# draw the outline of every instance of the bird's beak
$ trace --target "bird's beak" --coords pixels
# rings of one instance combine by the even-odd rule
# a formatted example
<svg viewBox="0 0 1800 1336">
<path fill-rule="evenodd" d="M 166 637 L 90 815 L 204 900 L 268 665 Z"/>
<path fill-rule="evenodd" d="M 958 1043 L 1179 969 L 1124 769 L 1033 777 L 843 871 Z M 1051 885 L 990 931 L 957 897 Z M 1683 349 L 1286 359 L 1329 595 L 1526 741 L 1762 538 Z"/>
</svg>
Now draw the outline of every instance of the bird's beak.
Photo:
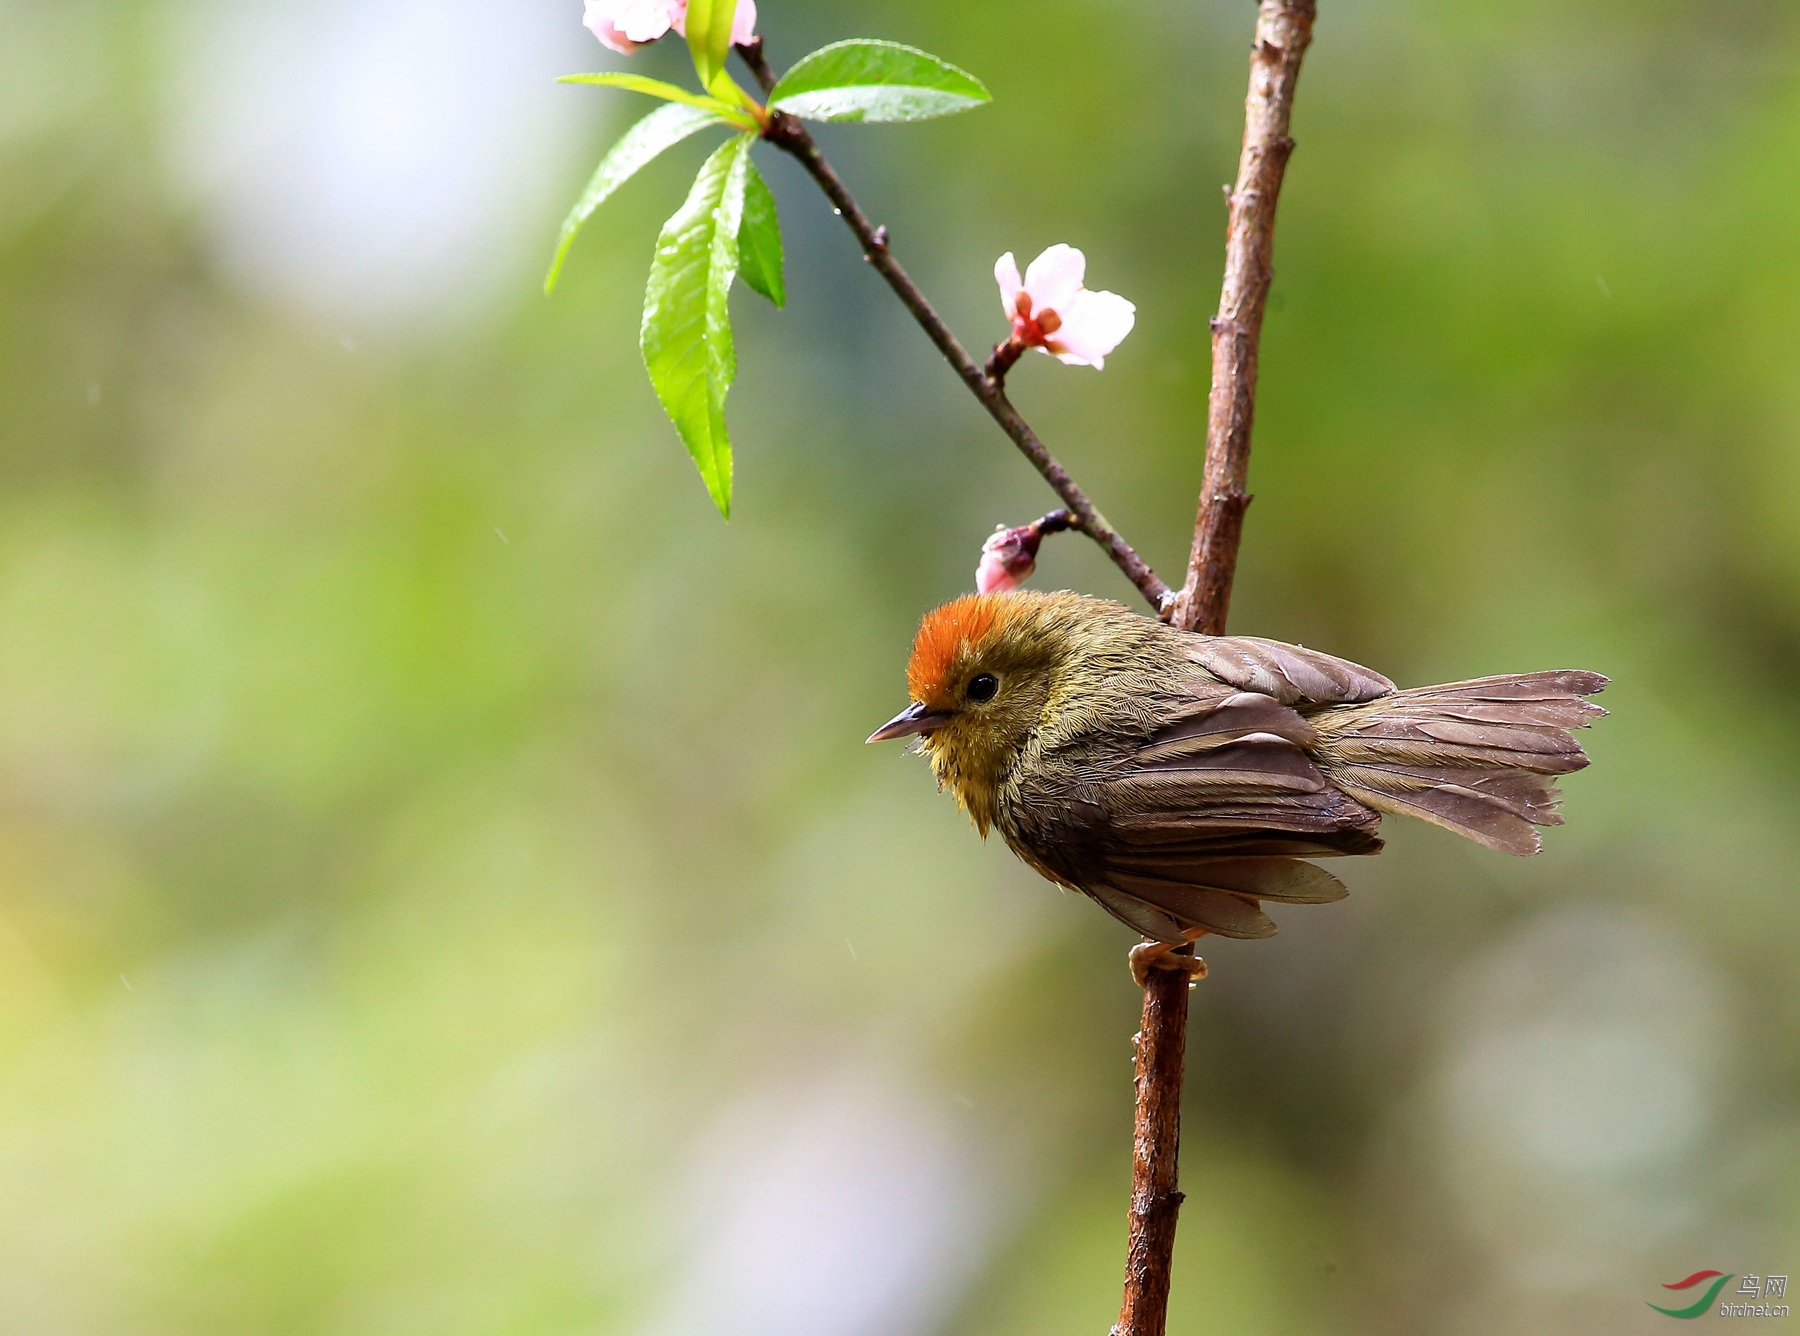
<svg viewBox="0 0 1800 1336">
<path fill-rule="evenodd" d="M 865 743 L 872 743 L 896 739 L 916 734 L 927 735 L 949 721 L 951 715 L 944 713 L 933 713 L 923 703 L 914 703 L 869 736 Z"/>
</svg>

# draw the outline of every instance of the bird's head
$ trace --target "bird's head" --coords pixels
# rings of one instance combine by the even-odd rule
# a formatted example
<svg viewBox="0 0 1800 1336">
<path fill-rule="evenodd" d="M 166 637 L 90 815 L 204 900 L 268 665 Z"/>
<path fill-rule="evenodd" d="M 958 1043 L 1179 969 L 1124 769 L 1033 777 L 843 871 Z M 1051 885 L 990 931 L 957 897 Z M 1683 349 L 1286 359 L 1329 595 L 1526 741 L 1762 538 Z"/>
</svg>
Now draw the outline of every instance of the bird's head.
<svg viewBox="0 0 1800 1336">
<path fill-rule="evenodd" d="M 992 822 L 999 785 L 1041 724 L 1057 692 L 1071 644 L 1067 623 L 1073 610 L 1059 606 L 1058 600 L 1078 597 L 1021 592 L 963 596 L 926 614 L 917 634 L 906 674 L 912 704 L 868 738 L 874 742 L 918 735 L 942 787 L 947 785 L 984 833 Z"/>
</svg>

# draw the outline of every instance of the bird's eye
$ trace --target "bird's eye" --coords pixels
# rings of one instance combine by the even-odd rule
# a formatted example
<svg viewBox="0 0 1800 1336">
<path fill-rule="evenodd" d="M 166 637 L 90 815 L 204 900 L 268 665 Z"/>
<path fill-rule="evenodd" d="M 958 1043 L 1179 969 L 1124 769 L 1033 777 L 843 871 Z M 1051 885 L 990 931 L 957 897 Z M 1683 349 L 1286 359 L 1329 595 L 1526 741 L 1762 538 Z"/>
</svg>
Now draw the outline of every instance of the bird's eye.
<svg viewBox="0 0 1800 1336">
<path fill-rule="evenodd" d="M 999 683 L 993 674 L 982 673 L 971 679 L 966 690 L 967 698 L 976 703 L 984 703 L 992 699 L 998 691 Z"/>
</svg>

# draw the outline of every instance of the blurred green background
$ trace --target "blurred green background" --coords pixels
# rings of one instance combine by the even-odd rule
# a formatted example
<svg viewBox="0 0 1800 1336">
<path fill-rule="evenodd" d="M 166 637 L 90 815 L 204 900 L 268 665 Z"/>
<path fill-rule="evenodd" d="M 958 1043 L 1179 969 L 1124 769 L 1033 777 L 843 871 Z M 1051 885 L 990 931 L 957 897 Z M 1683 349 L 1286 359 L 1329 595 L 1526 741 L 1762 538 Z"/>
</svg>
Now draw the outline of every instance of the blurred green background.
<svg viewBox="0 0 1800 1336">
<path fill-rule="evenodd" d="M 36 1336 L 525 1336 L 1027 1336 L 1105 1332 L 1122 1275 L 1135 1014 L 1123 928 L 980 842 L 914 757 L 860 740 L 904 701 L 901 665 L 919 613 L 967 587 L 983 535 L 1042 513 L 1050 497 L 939 362 L 792 164 L 760 153 L 783 210 L 792 296 L 782 313 L 740 290 L 737 518 L 722 524 L 648 389 L 634 343 L 648 252 L 708 143 L 696 139 L 630 185 L 588 228 L 554 300 L 537 290 L 563 208 L 642 100 L 549 82 L 556 73 L 622 66 L 579 27 L 579 0 L 0 0 L 0 1291 L 0 1331 Z M 1323 0 L 1281 216 L 1236 628 L 1334 650 L 1410 683 L 1567 665 L 1612 674 L 1603 720 L 1543 857 L 1517 862 L 1403 822 L 1340 906 L 1285 910 L 1273 942 L 1218 944 L 1194 1001 L 1174 1333 L 1609 1333 L 1659 1329 L 1660 1284 L 1699 1270 L 1800 1271 L 1800 76 L 1800 13 L 1775 1 Z M 929 126 L 825 129 L 824 147 L 971 347 L 1001 336 L 991 263 L 1065 240 L 1088 251 L 1090 282 L 1136 300 L 1139 326 L 1101 373 L 1028 359 L 1014 397 L 1140 551 L 1177 576 L 1192 526 L 1228 179 L 1234 174 L 1251 4 L 764 0 L 762 25 L 777 65 L 837 36 L 884 36 L 929 48 L 989 81 L 993 107 Z M 1036 584 L 1133 597 L 1087 543 L 1049 543 Z M 684 53 L 665 42 L 631 68 L 682 78 Z"/>
</svg>

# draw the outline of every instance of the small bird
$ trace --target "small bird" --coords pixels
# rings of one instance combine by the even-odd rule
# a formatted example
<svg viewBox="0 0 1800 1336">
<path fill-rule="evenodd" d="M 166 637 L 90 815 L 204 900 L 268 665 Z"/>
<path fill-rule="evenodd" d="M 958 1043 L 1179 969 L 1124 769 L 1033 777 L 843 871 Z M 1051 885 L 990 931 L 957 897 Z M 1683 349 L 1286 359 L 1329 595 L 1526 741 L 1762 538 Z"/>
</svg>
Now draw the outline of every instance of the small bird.
<svg viewBox="0 0 1800 1336">
<path fill-rule="evenodd" d="M 1540 827 L 1561 824 L 1554 778 L 1589 764 L 1570 731 L 1606 712 L 1588 700 L 1608 683 L 1602 675 L 1573 669 L 1500 676 L 1405 690 L 1365 667 L 1302 647 L 1253 637 L 1214 637 L 1178 630 L 1112 602 L 1069 592 L 1015 591 L 962 596 L 925 615 L 906 672 L 912 704 L 870 736 L 869 743 L 919 734 L 921 751 L 983 836 L 996 826 L 1013 852 L 1049 880 L 1084 893 L 1148 940 L 1131 953 L 1134 978 L 1155 967 L 1204 974 L 1204 963 L 1174 950 L 1208 933 L 1235 938 L 1266 938 L 1277 931 L 1259 902 L 1324 903 L 1345 897 L 1344 884 L 1306 858 L 1378 853 L 1383 814 L 1413 815 L 1504 853 L 1537 853 Z"/>
</svg>

